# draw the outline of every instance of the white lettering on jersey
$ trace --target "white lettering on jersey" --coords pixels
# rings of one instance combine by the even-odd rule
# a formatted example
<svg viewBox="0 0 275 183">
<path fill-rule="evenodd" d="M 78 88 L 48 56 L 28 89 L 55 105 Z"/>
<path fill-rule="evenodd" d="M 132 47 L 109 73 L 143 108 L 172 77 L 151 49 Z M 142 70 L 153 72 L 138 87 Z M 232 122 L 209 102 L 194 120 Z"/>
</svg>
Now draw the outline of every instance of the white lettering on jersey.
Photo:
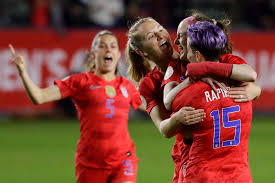
<svg viewBox="0 0 275 183">
<path fill-rule="evenodd" d="M 229 87 L 227 87 L 227 90 L 220 88 L 217 89 L 217 92 L 213 91 L 215 90 L 207 91 L 204 92 L 206 101 L 208 102 L 206 103 L 211 102 L 212 102 L 212 101 L 221 99 L 221 95 L 223 98 L 228 97 L 228 91 Z"/>
</svg>

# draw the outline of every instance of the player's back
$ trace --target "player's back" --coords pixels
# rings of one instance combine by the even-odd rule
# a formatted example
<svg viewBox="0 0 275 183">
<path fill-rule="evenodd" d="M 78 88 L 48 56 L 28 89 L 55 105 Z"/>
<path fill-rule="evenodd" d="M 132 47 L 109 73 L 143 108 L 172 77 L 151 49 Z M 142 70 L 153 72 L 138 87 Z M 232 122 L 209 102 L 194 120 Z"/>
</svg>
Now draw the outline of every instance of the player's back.
<svg viewBox="0 0 275 183">
<path fill-rule="evenodd" d="M 251 176 L 248 163 L 248 140 L 252 117 L 252 106 L 251 102 L 243 103 L 236 103 L 227 96 L 227 91 L 219 88 L 217 93 L 206 84 L 202 82 L 198 82 L 189 86 L 177 95 L 173 103 L 173 109 L 176 111 L 185 106 L 191 106 L 197 109 L 204 109 L 206 113 L 206 117 L 202 123 L 193 126 L 193 143 L 190 150 L 189 157 L 189 161 L 186 170 L 184 182 L 206 182 L 217 183 L 248 182 L 251 180 Z"/>
</svg>

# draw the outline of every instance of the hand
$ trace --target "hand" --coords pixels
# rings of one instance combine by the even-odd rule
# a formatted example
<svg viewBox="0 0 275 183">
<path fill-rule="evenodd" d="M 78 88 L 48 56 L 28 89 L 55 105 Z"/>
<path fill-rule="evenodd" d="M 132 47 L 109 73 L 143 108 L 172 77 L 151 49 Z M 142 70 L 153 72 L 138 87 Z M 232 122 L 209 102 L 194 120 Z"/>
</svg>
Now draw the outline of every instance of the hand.
<svg viewBox="0 0 275 183">
<path fill-rule="evenodd" d="M 202 78 L 201 79 L 201 80 L 211 86 L 212 89 L 216 92 L 218 92 L 216 86 L 215 88 L 215 84 L 219 87 L 224 90 L 227 90 L 227 86 L 222 82 L 220 82 L 210 77 L 204 77 Z"/>
<path fill-rule="evenodd" d="M 206 115 L 203 109 L 197 109 L 197 110 L 192 107 L 183 107 L 177 112 L 173 115 L 178 122 L 183 124 L 186 125 L 192 125 L 200 122 L 204 119 Z"/>
<path fill-rule="evenodd" d="M 12 54 L 12 60 L 16 65 L 18 70 L 20 71 L 24 71 L 25 69 L 25 62 L 24 57 L 22 53 L 18 55 L 16 55 L 16 53 L 12 45 L 10 43 L 9 47 Z"/>
<path fill-rule="evenodd" d="M 251 101 L 255 99 L 260 95 L 261 91 L 260 86 L 259 88 L 256 84 L 249 82 L 245 82 L 247 83 L 243 83 L 238 87 L 234 87 L 229 90 L 229 97 L 234 99 L 235 102 L 246 102 Z"/>
</svg>

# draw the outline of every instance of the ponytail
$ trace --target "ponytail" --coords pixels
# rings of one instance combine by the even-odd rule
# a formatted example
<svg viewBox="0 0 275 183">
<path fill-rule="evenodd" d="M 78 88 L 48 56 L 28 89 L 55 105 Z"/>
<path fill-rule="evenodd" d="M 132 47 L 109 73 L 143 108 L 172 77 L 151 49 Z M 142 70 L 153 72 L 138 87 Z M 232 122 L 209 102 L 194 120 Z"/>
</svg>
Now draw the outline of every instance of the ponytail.
<svg viewBox="0 0 275 183">
<path fill-rule="evenodd" d="M 151 66 L 149 62 L 140 55 L 136 53 L 136 51 L 132 49 L 129 42 L 131 41 L 129 39 L 127 44 L 126 51 L 126 57 L 130 64 L 128 70 L 127 74 L 136 82 L 139 82 L 147 73 L 151 71 Z"/>
</svg>

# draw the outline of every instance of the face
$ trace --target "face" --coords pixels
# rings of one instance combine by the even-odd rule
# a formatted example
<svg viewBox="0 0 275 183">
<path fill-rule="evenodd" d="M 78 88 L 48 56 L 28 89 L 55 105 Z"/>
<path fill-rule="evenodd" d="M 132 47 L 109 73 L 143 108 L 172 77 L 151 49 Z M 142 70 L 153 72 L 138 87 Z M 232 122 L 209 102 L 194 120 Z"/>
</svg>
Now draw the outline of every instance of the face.
<svg viewBox="0 0 275 183">
<path fill-rule="evenodd" d="M 179 24 L 177 31 L 177 36 L 174 42 L 177 45 L 180 52 L 180 59 L 186 60 L 187 58 L 187 28 L 189 24 L 187 22 L 183 21 Z"/>
<path fill-rule="evenodd" d="M 151 20 L 143 23 L 139 26 L 137 34 L 142 37 L 141 38 L 141 46 L 140 50 L 144 56 L 151 60 L 157 64 L 158 64 L 158 61 L 165 60 L 165 59 L 169 61 L 172 58 L 173 52 L 172 42 L 169 34 L 166 29 L 161 26 L 158 22 Z"/>
<path fill-rule="evenodd" d="M 115 73 L 118 61 L 121 55 L 120 52 L 117 39 L 112 35 L 108 35 L 108 34 L 99 37 L 96 43 L 95 49 L 93 50 L 95 54 L 95 60 L 96 68 L 96 72 L 98 71 L 102 73 L 106 73 L 111 72 Z"/>
<path fill-rule="evenodd" d="M 194 63 L 198 62 L 197 59 L 195 50 L 194 52 L 190 46 L 190 38 L 187 38 L 187 48 L 186 46 L 187 53 L 186 53 L 188 61 L 192 62 L 190 63 Z"/>
</svg>

